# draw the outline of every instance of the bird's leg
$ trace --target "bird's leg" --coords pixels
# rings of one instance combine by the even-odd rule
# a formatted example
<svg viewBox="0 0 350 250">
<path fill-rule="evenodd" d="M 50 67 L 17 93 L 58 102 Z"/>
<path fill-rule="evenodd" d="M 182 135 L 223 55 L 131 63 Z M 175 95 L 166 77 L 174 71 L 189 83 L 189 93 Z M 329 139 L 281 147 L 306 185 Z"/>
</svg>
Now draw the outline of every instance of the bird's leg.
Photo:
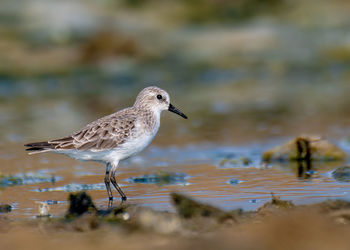
<svg viewBox="0 0 350 250">
<path fill-rule="evenodd" d="M 109 201 L 110 207 L 112 205 L 113 197 L 110 185 L 110 173 L 112 166 L 110 163 L 107 163 L 106 168 L 105 178 L 104 180 L 108 195 L 109 199 Z"/>
<path fill-rule="evenodd" d="M 117 164 L 113 164 L 112 167 L 111 172 L 110 179 L 113 185 L 119 193 L 121 195 L 122 201 L 126 201 L 127 199 L 126 195 L 124 193 L 117 183 L 115 177 L 116 170 L 118 165 Z"/>
</svg>

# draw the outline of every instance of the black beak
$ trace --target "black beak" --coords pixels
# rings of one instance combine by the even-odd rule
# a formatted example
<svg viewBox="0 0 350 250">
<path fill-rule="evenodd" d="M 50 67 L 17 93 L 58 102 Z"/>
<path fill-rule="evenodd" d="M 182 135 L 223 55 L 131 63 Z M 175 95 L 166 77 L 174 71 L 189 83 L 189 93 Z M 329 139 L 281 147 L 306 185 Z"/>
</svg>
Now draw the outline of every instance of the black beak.
<svg viewBox="0 0 350 250">
<path fill-rule="evenodd" d="M 169 106 L 168 110 L 179 115 L 185 119 L 187 119 L 187 116 L 184 114 L 179 110 L 171 104 L 169 104 Z"/>
</svg>

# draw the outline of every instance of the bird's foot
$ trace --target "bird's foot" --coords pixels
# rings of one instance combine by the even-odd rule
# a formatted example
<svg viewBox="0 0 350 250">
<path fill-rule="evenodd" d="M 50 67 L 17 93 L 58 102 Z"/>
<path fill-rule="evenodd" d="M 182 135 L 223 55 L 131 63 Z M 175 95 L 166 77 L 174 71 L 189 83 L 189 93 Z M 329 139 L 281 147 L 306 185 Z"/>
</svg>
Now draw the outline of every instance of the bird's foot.
<svg viewBox="0 0 350 250">
<path fill-rule="evenodd" d="M 112 208 L 113 202 L 113 197 L 109 197 L 108 207 L 109 209 Z"/>
</svg>

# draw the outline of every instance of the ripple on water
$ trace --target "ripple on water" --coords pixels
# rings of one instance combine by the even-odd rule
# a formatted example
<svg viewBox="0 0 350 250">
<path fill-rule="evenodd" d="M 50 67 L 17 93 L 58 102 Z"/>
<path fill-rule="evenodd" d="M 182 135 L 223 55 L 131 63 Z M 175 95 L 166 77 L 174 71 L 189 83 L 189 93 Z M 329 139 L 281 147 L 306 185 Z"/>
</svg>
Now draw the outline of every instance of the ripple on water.
<svg viewBox="0 0 350 250">
<path fill-rule="evenodd" d="M 167 185 L 172 185 L 176 184 L 183 185 L 188 185 L 187 180 L 190 176 L 184 173 L 178 173 L 166 172 L 162 171 L 157 173 L 139 176 L 140 177 L 131 177 L 126 180 L 130 183 L 139 183 L 148 184 Z"/>
<path fill-rule="evenodd" d="M 221 146 L 208 144 L 206 145 L 190 145 L 182 147 L 173 146 L 160 148 L 155 146 L 151 147 L 143 153 L 126 161 L 125 160 L 126 165 L 131 165 L 143 167 L 144 166 L 154 165 L 162 167 L 184 164 L 211 164 L 220 167 L 230 168 L 231 167 L 240 167 L 244 166 L 248 167 L 255 166 L 259 166 L 261 161 L 261 153 L 263 149 L 260 145 L 239 146 Z"/>
<path fill-rule="evenodd" d="M 28 185 L 47 182 L 50 183 L 55 183 L 63 179 L 62 177 L 54 175 L 48 175 L 38 171 L 39 172 L 34 172 L 22 173 L 11 175 L 1 175 L 0 178 L 0 187 L 5 187 L 21 185 Z"/>
<path fill-rule="evenodd" d="M 54 191 L 73 192 L 81 191 L 94 190 L 105 190 L 105 184 L 103 183 L 92 184 L 88 184 L 70 183 L 72 184 L 67 184 L 63 186 L 46 188 L 39 188 L 31 190 L 31 191 L 38 192 L 50 192 Z"/>
</svg>

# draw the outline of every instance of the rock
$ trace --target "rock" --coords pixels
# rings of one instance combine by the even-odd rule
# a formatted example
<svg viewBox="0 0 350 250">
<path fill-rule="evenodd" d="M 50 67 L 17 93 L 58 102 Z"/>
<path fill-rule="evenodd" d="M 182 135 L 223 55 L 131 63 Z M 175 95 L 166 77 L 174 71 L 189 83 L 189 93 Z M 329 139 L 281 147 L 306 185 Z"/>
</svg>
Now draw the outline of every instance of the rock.
<svg viewBox="0 0 350 250">
<path fill-rule="evenodd" d="M 0 213 L 8 213 L 12 211 L 12 206 L 8 204 L 0 204 Z"/>
<path fill-rule="evenodd" d="M 332 172 L 332 177 L 336 180 L 340 182 L 350 182 L 350 166 L 343 166 L 336 169 Z"/>
<path fill-rule="evenodd" d="M 219 167 L 226 168 L 244 167 L 251 165 L 253 162 L 250 158 L 246 157 L 241 157 L 236 159 L 226 158 L 222 159 L 219 163 Z"/>
<path fill-rule="evenodd" d="M 70 193 L 69 198 L 69 208 L 68 212 L 66 216 L 68 218 L 76 217 L 81 215 L 85 213 L 94 213 L 98 212 L 90 196 L 85 192 L 78 192 L 76 193 Z"/>
<path fill-rule="evenodd" d="M 300 136 L 280 146 L 271 149 L 263 153 L 262 160 L 266 162 L 277 161 L 289 161 L 304 160 L 308 160 L 323 161 L 329 161 L 344 160 L 347 154 L 337 146 L 319 137 L 315 136 Z"/>
<path fill-rule="evenodd" d="M 36 202 L 38 205 L 38 213 L 37 217 L 48 217 L 50 216 L 49 211 L 50 211 L 50 207 L 47 203 L 43 202 L 36 201 L 38 202 Z"/>
<path fill-rule="evenodd" d="M 156 211 L 150 208 L 139 206 L 132 204 L 122 204 L 110 210 L 103 211 L 99 211 L 99 218 L 105 222 L 122 225 L 125 228 L 132 230 L 142 230 L 151 231 L 163 234 L 182 233 L 184 231 L 180 217 L 175 213 Z"/>
<path fill-rule="evenodd" d="M 176 193 L 172 193 L 171 196 L 173 203 L 176 208 L 179 215 L 185 218 L 189 218 L 197 216 L 210 217 L 215 217 L 223 213 L 220 209 L 210 206 L 211 205 L 202 204 L 192 199 L 180 194 Z"/>
<path fill-rule="evenodd" d="M 235 178 L 231 178 L 228 182 L 230 185 L 237 185 L 242 182 L 244 182 L 240 180 Z"/>
<path fill-rule="evenodd" d="M 278 211 L 282 211 L 291 209 L 295 207 L 295 205 L 290 201 L 281 200 L 280 198 L 275 196 L 272 194 L 271 193 L 272 197 L 271 201 L 266 203 L 262 206 L 257 209 L 258 214 L 262 214 L 273 213 Z"/>
<path fill-rule="evenodd" d="M 218 208 L 205 204 L 200 203 L 196 201 L 181 194 L 175 193 L 171 193 L 171 198 L 176 209 L 179 215 L 184 218 L 187 219 L 198 217 L 215 218 L 219 222 L 223 222 L 229 220 L 236 221 L 236 212 L 240 213 L 242 211 L 240 210 L 230 212 L 226 212 Z"/>
<path fill-rule="evenodd" d="M 178 215 L 174 214 L 175 213 L 163 212 L 155 211 L 149 208 L 144 208 L 138 207 L 133 211 L 128 212 L 130 213 L 122 213 L 123 218 L 127 217 L 131 220 L 136 220 L 139 226 L 144 229 L 153 231 L 164 234 L 179 233 L 183 231 L 182 223 Z M 127 214 L 130 216 L 125 216 Z"/>
</svg>

